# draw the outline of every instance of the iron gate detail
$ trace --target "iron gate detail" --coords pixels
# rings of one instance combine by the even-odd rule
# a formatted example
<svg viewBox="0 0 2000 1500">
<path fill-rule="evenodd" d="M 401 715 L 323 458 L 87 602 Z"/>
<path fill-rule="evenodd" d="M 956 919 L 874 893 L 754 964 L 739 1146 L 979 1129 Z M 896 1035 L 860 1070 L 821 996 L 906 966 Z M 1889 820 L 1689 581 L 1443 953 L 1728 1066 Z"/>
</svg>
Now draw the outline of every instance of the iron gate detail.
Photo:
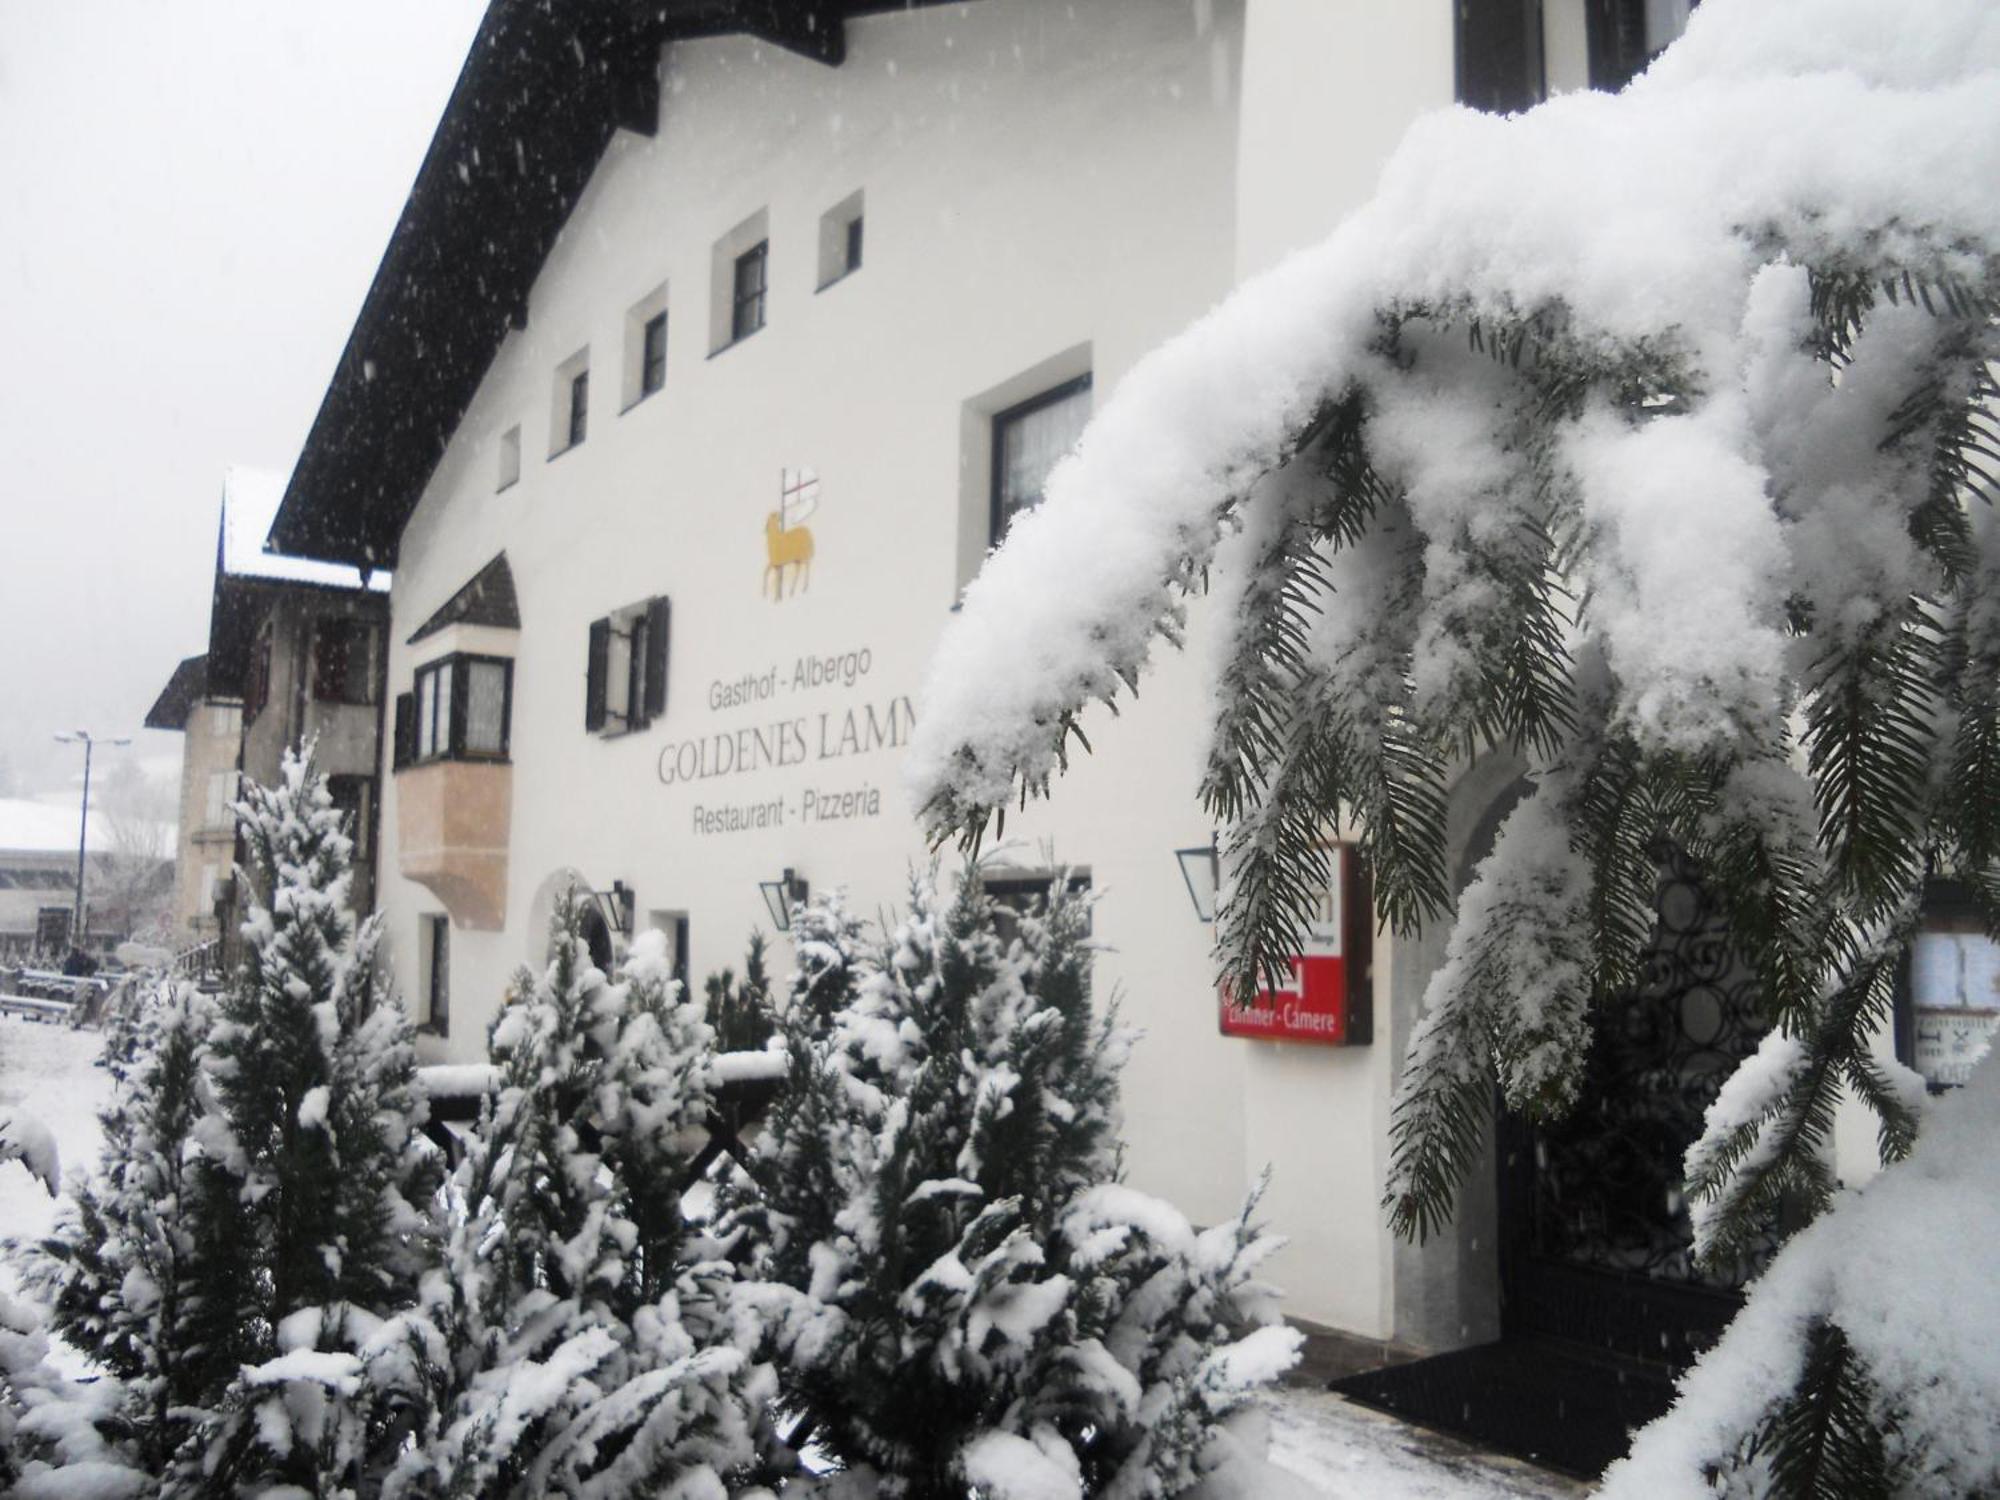
<svg viewBox="0 0 2000 1500">
<path fill-rule="evenodd" d="M 1502 1114 L 1499 1148 L 1503 1324 L 1508 1336 L 1553 1336 L 1604 1351 L 1679 1367 L 1714 1339 L 1740 1303 L 1740 1288 L 1770 1254 L 1770 1240 L 1727 1267 L 1705 1270 L 1692 1257 L 1692 1233 L 1681 1187 L 1683 1154 L 1701 1131 L 1704 1113 L 1736 1066 L 1755 1049 L 1764 1031 L 1754 973 L 1733 949 L 1725 923 L 1686 859 L 1672 854 L 1662 866 L 1656 931 L 1635 991 L 1596 1008 L 1592 1049 L 1578 1103 L 1566 1120 L 1538 1128 Z"/>
</svg>

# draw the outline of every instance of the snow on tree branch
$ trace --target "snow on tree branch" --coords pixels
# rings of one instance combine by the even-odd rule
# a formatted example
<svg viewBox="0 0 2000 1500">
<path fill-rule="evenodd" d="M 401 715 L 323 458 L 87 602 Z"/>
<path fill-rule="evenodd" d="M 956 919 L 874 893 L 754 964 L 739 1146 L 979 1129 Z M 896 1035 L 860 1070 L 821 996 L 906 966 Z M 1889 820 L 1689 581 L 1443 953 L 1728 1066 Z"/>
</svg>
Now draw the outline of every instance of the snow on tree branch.
<svg viewBox="0 0 2000 1500">
<path fill-rule="evenodd" d="M 1777 683 L 1784 582 L 1850 582 L 1856 570 L 1922 576 L 1893 515 L 1869 528 L 1892 545 L 1828 556 L 1834 517 L 1786 512 L 1814 433 L 1785 425 L 1803 382 L 1818 408 L 1847 407 L 1806 359 L 1808 271 L 1924 282 L 1931 298 L 1991 300 L 2000 205 L 1988 186 L 2000 176 L 2000 22 L 1981 0 L 1937 0 L 1891 23 L 1862 0 L 1718 0 L 1697 12 L 1684 39 L 1622 96 L 1567 95 L 1517 118 L 1448 110 L 1419 121 L 1386 168 L 1378 195 L 1323 244 L 1274 269 L 1129 373 L 1049 485 L 1047 504 L 1022 519 L 971 589 L 933 664 L 908 775 L 936 835 L 967 832 L 1057 771 L 1074 717 L 1093 700 L 1109 701 L 1146 666 L 1155 636 L 1178 636 L 1183 605 L 1232 527 L 1253 524 L 1257 481 L 1292 457 L 1328 404 L 1359 387 L 1381 406 L 1375 439 L 1427 540 L 1447 543 L 1455 512 L 1495 491 L 1511 464 L 1477 422 L 1445 441 L 1430 423 L 1415 454 L 1394 440 L 1409 402 L 1466 413 L 1459 369 L 1432 380 L 1424 362 L 1384 358 L 1386 326 L 1413 318 L 1525 335 L 1526 320 L 1558 318 L 1576 355 L 1616 367 L 1652 348 L 1660 389 L 1619 392 L 1597 377 L 1592 399 L 1560 426 L 1556 462 L 1585 532 L 1585 579 L 1599 586 L 1581 627 L 1606 638 L 1629 721 L 1671 742 L 1703 742 L 1726 730 L 1728 709 L 1769 711 Z M 1449 612 L 1470 602 L 1447 580 L 1432 580 L 1423 606 L 1431 628 L 1450 638 Z M 1925 320 L 1894 319 L 1898 341 L 1930 337 Z"/>
<path fill-rule="evenodd" d="M 1778 1471 L 1802 1447 L 1819 1465 L 1820 1494 L 1888 1493 L 1938 1498 L 1991 1492 L 2000 1482 L 2000 1340 L 1994 1339 L 1993 1250 L 2000 1236 L 2000 1063 L 1988 1060 L 1966 1088 L 1935 1104 L 1924 1140 L 1907 1163 L 1837 1200 L 1831 1211 L 1792 1241 L 1752 1290 L 1743 1314 L 1685 1378 L 1674 1409 L 1638 1437 L 1630 1456 L 1605 1475 L 1603 1500 L 1710 1500 L 1717 1494 L 1795 1493 Z M 1800 1426 L 1810 1429 L 1809 1444 L 1797 1441 Z"/>
</svg>

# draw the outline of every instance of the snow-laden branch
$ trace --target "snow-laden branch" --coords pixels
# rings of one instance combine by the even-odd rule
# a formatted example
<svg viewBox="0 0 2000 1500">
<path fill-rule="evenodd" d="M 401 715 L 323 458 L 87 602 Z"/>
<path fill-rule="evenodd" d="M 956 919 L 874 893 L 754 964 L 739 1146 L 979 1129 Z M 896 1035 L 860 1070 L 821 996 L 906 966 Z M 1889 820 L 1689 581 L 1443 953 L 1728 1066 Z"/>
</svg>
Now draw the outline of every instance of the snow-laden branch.
<svg viewBox="0 0 2000 1500">
<path fill-rule="evenodd" d="M 1183 605 L 1261 476 L 1285 462 L 1325 408 L 1357 385 L 1422 400 L 1425 366 L 1412 386 L 1375 354 L 1388 318 L 1422 312 L 1461 327 L 1555 316 L 1568 346 L 1588 357 L 1652 350 L 1681 385 L 1633 428 L 1594 407 L 1567 428 L 1558 460 L 1585 528 L 1586 556 L 1575 582 L 1598 589 L 1584 622 L 1619 672 L 1621 717 L 1670 744 L 1712 739 L 1745 709 L 1770 709 L 1787 583 L 1865 606 L 1922 574 L 1896 514 L 1856 531 L 1881 454 L 1847 486 L 1822 485 L 1828 421 L 1796 426 L 1802 381 L 1814 391 L 1806 267 L 1974 286 L 1991 276 L 2000 207 L 2000 20 L 1985 0 L 1935 0 L 1892 17 L 1870 0 L 1712 0 L 1659 65 L 1620 96 L 1568 95 L 1512 119 L 1450 109 L 1419 121 L 1386 167 L 1377 196 L 1324 242 L 1261 277 L 1122 379 L 1073 456 L 1051 476 L 1046 505 L 1021 519 L 969 591 L 932 664 L 907 775 L 935 835 L 966 832 L 1058 771 L 1074 716 L 1137 678 L 1157 636 L 1178 637 Z M 1436 557 L 1454 541 L 1453 479 L 1434 463 L 1391 478 L 1446 489 L 1411 517 Z M 1507 456 L 1477 442 L 1465 451 L 1460 495 L 1490 489 Z M 1481 580 L 1433 580 L 1424 608 L 1440 630 Z M 1917 322 L 1884 338 L 1924 336 Z"/>
</svg>

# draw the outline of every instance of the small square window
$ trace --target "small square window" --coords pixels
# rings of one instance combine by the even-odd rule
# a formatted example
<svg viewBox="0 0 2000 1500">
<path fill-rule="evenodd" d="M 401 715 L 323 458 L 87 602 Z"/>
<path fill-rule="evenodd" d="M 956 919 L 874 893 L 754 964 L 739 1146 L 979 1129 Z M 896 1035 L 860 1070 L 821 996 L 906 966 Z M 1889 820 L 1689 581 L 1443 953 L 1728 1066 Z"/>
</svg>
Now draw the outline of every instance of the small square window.
<svg viewBox="0 0 2000 1500">
<path fill-rule="evenodd" d="M 760 208 L 715 241 L 711 248 L 709 295 L 709 347 L 711 355 L 723 352 L 764 327 L 768 319 L 769 267 L 769 212 Z"/>
<path fill-rule="evenodd" d="M 669 330 L 667 286 L 663 283 L 627 309 L 624 319 L 620 403 L 623 412 L 665 387 Z"/>
<path fill-rule="evenodd" d="M 375 702 L 375 670 L 379 637 L 375 626 L 367 622 L 331 616 L 314 622 L 312 633 L 312 695 L 315 701 L 364 706 Z"/>
<path fill-rule="evenodd" d="M 588 387 L 589 375 L 587 369 L 578 373 L 570 379 L 567 436 L 567 445 L 572 447 L 582 443 L 587 435 L 588 399 Z"/>
<path fill-rule="evenodd" d="M 646 321 L 642 331 L 640 390 L 642 396 L 656 392 L 664 386 L 666 358 L 667 314 L 662 310 Z"/>
<path fill-rule="evenodd" d="M 740 341 L 765 326 L 766 310 L 768 241 L 761 241 L 734 259 L 731 342 Z"/>
<path fill-rule="evenodd" d="M 550 416 L 551 458 L 582 444 L 588 435 L 589 395 L 589 353 L 586 348 L 562 363 L 556 370 Z"/>
<path fill-rule="evenodd" d="M 1058 461 L 1073 449 L 1091 415 L 1091 376 L 1083 375 L 995 415 L 992 436 L 992 464 L 991 541 L 997 545 L 1017 514 L 1040 504 L 1048 477 Z"/>
<path fill-rule="evenodd" d="M 818 259 L 818 288 L 823 290 L 861 268 L 863 250 L 864 194 L 858 189 L 820 217 Z"/>
<path fill-rule="evenodd" d="M 505 490 L 519 481 L 521 467 L 521 453 L 520 426 L 516 424 L 501 435 L 499 444 L 496 492 Z"/>
</svg>

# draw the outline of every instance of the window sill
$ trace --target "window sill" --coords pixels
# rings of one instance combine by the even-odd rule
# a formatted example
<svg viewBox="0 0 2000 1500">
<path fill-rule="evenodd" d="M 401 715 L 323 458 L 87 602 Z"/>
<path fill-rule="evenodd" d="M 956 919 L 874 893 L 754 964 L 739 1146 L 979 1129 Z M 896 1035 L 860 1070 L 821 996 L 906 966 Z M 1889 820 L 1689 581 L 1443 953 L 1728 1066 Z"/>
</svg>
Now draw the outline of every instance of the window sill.
<svg viewBox="0 0 2000 1500">
<path fill-rule="evenodd" d="M 857 265 L 844 270 L 835 276 L 815 288 L 815 296 L 843 283 L 859 273 L 863 266 Z"/>
<path fill-rule="evenodd" d="M 707 358 L 712 360 L 748 342 L 769 327 L 768 322 L 712 350 Z"/>
<path fill-rule="evenodd" d="M 587 443 L 587 439 L 549 451 L 547 462 L 553 462 L 559 458 L 582 447 Z"/>
<path fill-rule="evenodd" d="M 408 761 L 401 765 L 392 767 L 392 775 L 398 775 L 439 766 L 456 765 L 511 766 L 511 755 L 456 754 L 435 756 L 424 759 Z"/>
<path fill-rule="evenodd" d="M 494 494 L 502 494 L 518 486 L 519 482 L 519 475 L 498 485 L 495 490 Z"/>
<path fill-rule="evenodd" d="M 620 408 L 618 415 L 622 417 L 628 414 L 653 397 L 661 394 L 664 390 L 664 384 L 649 391 L 643 391 L 627 404 Z"/>
</svg>

